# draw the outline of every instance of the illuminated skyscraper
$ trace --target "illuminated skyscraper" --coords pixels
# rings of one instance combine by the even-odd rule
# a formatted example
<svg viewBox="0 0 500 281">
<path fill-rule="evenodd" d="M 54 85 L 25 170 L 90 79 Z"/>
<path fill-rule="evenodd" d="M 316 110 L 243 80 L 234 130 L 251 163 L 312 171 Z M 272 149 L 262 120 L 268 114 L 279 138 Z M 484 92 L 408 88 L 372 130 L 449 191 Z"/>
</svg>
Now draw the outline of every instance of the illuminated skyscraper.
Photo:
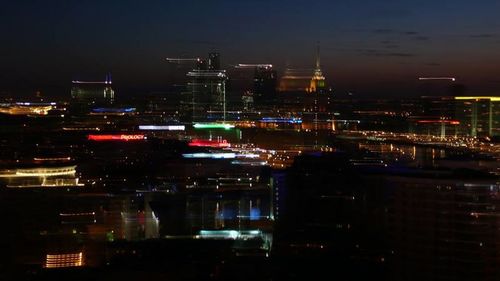
<svg viewBox="0 0 500 281">
<path fill-rule="evenodd" d="M 456 108 L 456 118 L 460 120 L 461 128 L 461 134 L 474 137 L 478 136 L 482 137 L 486 136 L 491 137 L 495 137 L 500 136 L 500 97 L 492 96 L 472 96 L 468 97 L 462 96 L 460 97 L 454 97 L 457 103 Z"/>
<path fill-rule="evenodd" d="M 114 103 L 114 91 L 112 88 L 112 84 L 111 75 L 107 75 L 105 81 L 82 81 L 76 80 L 72 81 L 71 98 L 72 96 L 73 101 L 83 103 L 90 105 L 98 104 L 99 105 L 108 105 Z"/>
<path fill-rule="evenodd" d="M 220 57 L 218 53 L 210 53 L 209 55 L 208 66 L 204 60 L 198 60 L 195 70 L 194 69 L 186 74 L 190 79 L 188 86 L 191 93 L 192 115 L 192 122 L 217 121 L 225 120 L 226 104 L 226 88 L 227 76 L 225 70 L 220 70 Z"/>
<path fill-rule="evenodd" d="M 326 86 L 325 81 L 325 77 L 323 76 L 320 64 L 320 48 L 318 44 L 317 49 L 316 64 L 313 75 L 311 80 L 310 85 L 308 92 L 322 92 L 325 88 Z"/>
</svg>

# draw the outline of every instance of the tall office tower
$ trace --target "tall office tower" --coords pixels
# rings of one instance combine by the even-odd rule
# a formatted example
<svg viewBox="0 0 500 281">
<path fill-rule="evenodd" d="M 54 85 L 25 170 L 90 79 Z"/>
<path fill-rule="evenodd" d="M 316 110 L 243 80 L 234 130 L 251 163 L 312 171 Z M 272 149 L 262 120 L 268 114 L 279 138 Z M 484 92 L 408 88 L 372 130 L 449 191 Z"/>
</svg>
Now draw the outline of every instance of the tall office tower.
<svg viewBox="0 0 500 281">
<path fill-rule="evenodd" d="M 204 59 L 199 59 L 196 61 L 195 68 L 197 70 L 208 70 L 208 64 L 206 60 Z"/>
<path fill-rule="evenodd" d="M 211 70 L 219 70 L 221 69 L 220 58 L 220 54 L 216 52 L 211 52 L 210 54 L 209 52 L 208 65 L 208 69 Z"/>
<path fill-rule="evenodd" d="M 500 97 L 494 96 L 461 96 L 459 97 L 455 97 L 456 103 L 456 118 L 460 121 L 461 133 L 462 135 L 466 135 L 474 137 L 496 137 L 500 136 Z"/>
<path fill-rule="evenodd" d="M 310 86 L 308 92 L 322 92 L 326 89 L 325 77 L 323 76 L 320 64 L 320 50 L 319 43 L 317 47 L 316 61 L 316 65 L 310 82 Z"/>
<path fill-rule="evenodd" d="M 261 66 L 255 68 L 254 79 L 253 92 L 253 98 L 254 104 L 258 106 L 268 104 L 274 101 L 276 97 L 277 77 L 277 72 L 270 67 L 259 67 Z"/>
<path fill-rule="evenodd" d="M 112 84 L 111 75 L 107 75 L 105 81 L 80 81 L 76 80 L 72 81 L 71 96 L 74 102 L 79 103 L 90 105 L 109 105 L 114 103 L 114 91 L 112 88 Z"/>
<path fill-rule="evenodd" d="M 211 53 L 209 58 L 208 69 L 204 66 L 206 65 L 200 62 L 204 60 L 199 60 L 196 66 L 196 68 L 186 74 L 190 79 L 188 86 L 191 93 L 192 113 L 192 122 L 224 121 L 226 117 L 226 88 L 227 76 L 225 70 L 220 70 L 220 59 L 218 53 Z"/>
</svg>

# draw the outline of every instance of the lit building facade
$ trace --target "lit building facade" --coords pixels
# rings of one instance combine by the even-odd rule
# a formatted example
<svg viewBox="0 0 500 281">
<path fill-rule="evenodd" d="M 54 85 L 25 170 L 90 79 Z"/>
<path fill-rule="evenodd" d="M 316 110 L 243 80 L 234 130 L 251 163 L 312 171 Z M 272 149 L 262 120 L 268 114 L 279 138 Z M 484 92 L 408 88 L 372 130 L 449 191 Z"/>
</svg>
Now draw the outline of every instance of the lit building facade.
<svg viewBox="0 0 500 281">
<path fill-rule="evenodd" d="M 31 116 L 48 115 L 49 111 L 55 108 L 56 103 L 41 103 L 19 102 L 21 103 L 9 104 L 0 104 L 0 113 L 10 115 L 26 115 Z"/>
<path fill-rule="evenodd" d="M 44 267 L 47 268 L 61 268 L 76 267 L 80 267 L 84 265 L 84 259 L 82 251 L 77 253 L 54 254 L 48 254 L 46 255 L 46 259 Z"/>
<path fill-rule="evenodd" d="M 456 118 L 460 121 L 461 125 L 460 134 L 475 137 L 496 137 L 500 136 L 500 97 L 496 96 L 473 96 L 467 97 L 455 97 L 456 103 Z"/>
<path fill-rule="evenodd" d="M 228 78 L 225 70 L 220 70 L 220 57 L 218 53 L 210 53 L 209 56 L 208 63 L 204 60 L 198 60 L 196 64 L 196 68 L 186 74 L 190 80 L 188 84 L 188 88 L 191 94 L 192 122 L 217 121 L 225 120 L 226 114 L 226 83 Z"/>
<path fill-rule="evenodd" d="M 106 105 L 113 104 L 115 99 L 115 95 L 114 91 L 112 87 L 112 83 L 111 76 L 107 74 L 105 81 L 82 81 L 76 80 L 72 81 L 71 96 L 74 102 L 83 103 L 90 105 Z"/>
<path fill-rule="evenodd" d="M 83 184 L 79 183 L 79 179 L 76 175 L 76 166 L 65 166 L 63 167 L 46 167 L 26 168 L 22 168 L 10 170 L 5 170 L 0 172 L 0 181 L 4 182 L 7 187 L 14 188 L 46 187 L 72 187 L 83 186 Z"/>
<path fill-rule="evenodd" d="M 455 180 L 441 179 L 392 177 L 388 181 L 392 187 L 391 198 L 392 205 L 388 208 L 389 218 L 389 232 L 394 256 L 393 273 L 393 280 L 497 280 L 498 276 L 495 272 L 500 260 L 498 255 L 499 247 L 498 239 L 500 222 L 498 213 L 499 199 L 499 186 L 493 181 L 468 181 L 461 184 Z"/>
</svg>

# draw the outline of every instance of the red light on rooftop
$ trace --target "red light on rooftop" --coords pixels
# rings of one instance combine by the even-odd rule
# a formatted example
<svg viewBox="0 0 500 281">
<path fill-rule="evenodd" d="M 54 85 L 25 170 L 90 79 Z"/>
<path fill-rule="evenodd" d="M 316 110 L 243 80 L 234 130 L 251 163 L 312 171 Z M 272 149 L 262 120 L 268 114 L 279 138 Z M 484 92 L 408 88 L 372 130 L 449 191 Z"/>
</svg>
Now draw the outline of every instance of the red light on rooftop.
<svg viewBox="0 0 500 281">
<path fill-rule="evenodd" d="M 194 139 L 187 145 L 194 147 L 208 147 L 221 148 L 230 147 L 230 143 L 227 142 L 227 140 L 208 140 L 198 139 Z"/>
<path fill-rule="evenodd" d="M 118 134 L 116 135 L 88 135 L 88 140 L 97 141 L 135 141 L 142 140 L 146 139 L 144 134 L 128 134 L 130 135 L 124 134 Z"/>
</svg>

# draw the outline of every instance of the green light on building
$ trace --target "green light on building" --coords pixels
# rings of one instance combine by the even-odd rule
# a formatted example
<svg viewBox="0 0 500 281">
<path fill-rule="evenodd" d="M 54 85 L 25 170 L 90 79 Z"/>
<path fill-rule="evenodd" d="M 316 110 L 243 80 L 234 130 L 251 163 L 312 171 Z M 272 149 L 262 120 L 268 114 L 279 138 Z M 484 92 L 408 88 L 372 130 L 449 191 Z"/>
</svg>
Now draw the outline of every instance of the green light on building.
<svg viewBox="0 0 500 281">
<path fill-rule="evenodd" d="M 192 126 L 196 129 L 223 129 L 228 130 L 234 128 L 235 126 L 230 124 L 220 123 L 197 123 Z"/>
</svg>

